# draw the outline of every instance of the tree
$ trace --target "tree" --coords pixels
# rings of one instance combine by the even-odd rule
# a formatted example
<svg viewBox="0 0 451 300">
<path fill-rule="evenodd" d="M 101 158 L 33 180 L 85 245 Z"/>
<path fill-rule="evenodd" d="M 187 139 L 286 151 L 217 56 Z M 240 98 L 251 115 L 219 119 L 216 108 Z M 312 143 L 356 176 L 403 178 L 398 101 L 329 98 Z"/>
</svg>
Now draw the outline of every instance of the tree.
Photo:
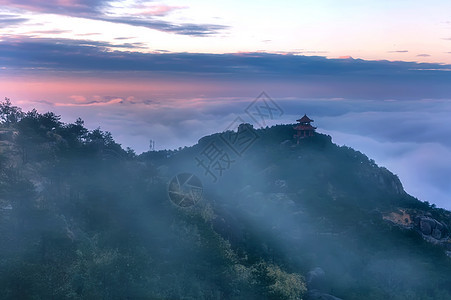
<svg viewBox="0 0 451 300">
<path fill-rule="evenodd" d="M 24 116 L 24 114 L 20 108 L 16 106 L 13 106 L 9 98 L 5 98 L 5 100 L 1 103 L 0 104 L 0 122 L 8 127 L 12 124 L 14 124 L 21 120 Z"/>
<path fill-rule="evenodd" d="M 294 273 L 290 274 L 280 269 L 279 265 L 268 264 L 265 262 L 261 262 L 252 267 L 254 276 L 260 286 L 261 292 L 266 295 L 268 299 L 292 299 L 294 300 L 301 299 L 303 295 L 307 290 L 304 279 L 298 274 Z"/>
<path fill-rule="evenodd" d="M 87 137 L 88 131 L 84 126 L 84 121 L 80 118 L 78 118 L 73 124 L 69 124 L 63 125 L 61 129 L 57 132 L 68 142 L 68 145 L 73 147 L 75 146 L 77 147 L 83 144 Z"/>
<path fill-rule="evenodd" d="M 63 123 L 59 120 L 62 118 L 58 115 L 57 115 L 52 112 L 47 112 L 39 116 L 38 118 L 40 125 L 40 126 L 44 127 L 47 130 L 53 130 L 57 129 L 61 127 Z"/>
</svg>

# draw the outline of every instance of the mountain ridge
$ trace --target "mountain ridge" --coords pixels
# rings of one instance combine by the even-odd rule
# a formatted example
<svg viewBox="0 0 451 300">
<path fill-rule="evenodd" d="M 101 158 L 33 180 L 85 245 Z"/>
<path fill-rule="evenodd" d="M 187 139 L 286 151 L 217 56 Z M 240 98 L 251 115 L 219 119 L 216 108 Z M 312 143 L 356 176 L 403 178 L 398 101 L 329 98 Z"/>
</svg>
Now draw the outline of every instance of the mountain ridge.
<svg viewBox="0 0 451 300">
<path fill-rule="evenodd" d="M 201 138 L 196 145 L 178 150 L 151 151 L 138 155 L 116 143 L 110 133 L 97 129 L 88 131 L 80 118 L 72 124 L 61 123 L 58 115 L 33 111 L 23 114 L 14 119 L 3 119 L 0 135 L 0 231 L 5 240 L 0 247 L 0 283 L 6 299 L 96 299 L 100 298 L 183 299 L 447 299 L 451 295 L 449 273 L 451 269 L 449 229 L 451 225 L 450 212 L 418 200 L 405 192 L 398 177 L 358 151 L 332 143 L 332 137 L 318 133 L 297 143 L 293 139 L 293 124 L 257 129 L 243 123 L 237 130 L 214 134 Z M 246 147 L 230 149 L 240 129 L 255 138 Z M 182 207 L 176 200 L 186 197 L 195 200 Z M 188 187 L 179 184 L 194 176 Z M 209 161 L 213 153 L 219 161 Z"/>
</svg>

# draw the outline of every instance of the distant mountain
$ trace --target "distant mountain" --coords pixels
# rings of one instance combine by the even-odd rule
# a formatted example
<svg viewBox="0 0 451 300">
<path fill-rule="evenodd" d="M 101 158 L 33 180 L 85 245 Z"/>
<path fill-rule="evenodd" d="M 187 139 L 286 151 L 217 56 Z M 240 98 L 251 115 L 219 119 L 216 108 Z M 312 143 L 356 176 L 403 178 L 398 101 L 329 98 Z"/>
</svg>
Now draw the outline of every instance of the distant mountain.
<svg viewBox="0 0 451 300">
<path fill-rule="evenodd" d="M 194 146 L 177 150 L 151 151 L 138 156 L 130 149 L 123 150 L 107 131 L 87 130 L 80 119 L 72 124 L 63 124 L 55 114 L 23 113 L 16 108 L 17 119 L 4 119 L 0 129 L 0 284 L 3 299 L 384 299 L 451 299 L 451 213 L 420 201 L 405 192 L 399 178 L 358 151 L 333 144 L 331 137 L 321 134 L 295 140 L 293 125 L 280 125 L 264 129 L 255 129 L 244 123 L 238 129 L 204 137 Z"/>
</svg>

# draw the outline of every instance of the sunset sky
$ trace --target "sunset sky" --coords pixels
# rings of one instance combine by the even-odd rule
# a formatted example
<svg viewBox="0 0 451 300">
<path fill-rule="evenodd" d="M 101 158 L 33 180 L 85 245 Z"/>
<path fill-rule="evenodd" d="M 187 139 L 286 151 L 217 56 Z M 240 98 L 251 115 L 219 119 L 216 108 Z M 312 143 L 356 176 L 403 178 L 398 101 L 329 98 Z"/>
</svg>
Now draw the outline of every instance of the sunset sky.
<svg viewBox="0 0 451 300">
<path fill-rule="evenodd" d="M 124 147 L 130 146 L 139 153 L 148 149 L 150 139 L 155 140 L 157 149 L 172 148 L 193 144 L 204 135 L 223 130 L 264 90 L 282 107 L 284 114 L 273 123 L 291 123 L 305 113 L 314 119 L 319 131 L 331 135 L 336 143 L 349 145 L 366 154 L 399 175 L 407 191 L 420 199 L 451 209 L 451 6 L 450 0 L 414 1 L 362 0 L 262 1 L 186 1 L 24 0 L 0 0 L 0 97 L 10 97 L 13 103 L 27 110 L 36 107 L 40 112 L 53 111 L 61 115 L 64 121 L 71 122 L 81 116 L 90 130 L 99 126 L 104 130 L 109 130 Z"/>
</svg>

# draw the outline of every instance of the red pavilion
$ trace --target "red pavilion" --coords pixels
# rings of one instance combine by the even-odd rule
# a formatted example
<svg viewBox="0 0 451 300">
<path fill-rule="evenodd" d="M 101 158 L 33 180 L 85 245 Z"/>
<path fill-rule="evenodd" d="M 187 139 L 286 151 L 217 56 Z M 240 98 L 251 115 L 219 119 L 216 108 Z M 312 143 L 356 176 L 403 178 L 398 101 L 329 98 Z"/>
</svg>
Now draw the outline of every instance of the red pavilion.
<svg viewBox="0 0 451 300">
<path fill-rule="evenodd" d="M 300 139 L 313 136 L 315 132 L 316 127 L 313 127 L 310 123 L 314 121 L 305 115 L 301 118 L 296 121 L 300 123 L 293 128 L 296 130 L 296 135 L 295 133 L 294 138 L 296 138 L 298 144 Z"/>
</svg>

